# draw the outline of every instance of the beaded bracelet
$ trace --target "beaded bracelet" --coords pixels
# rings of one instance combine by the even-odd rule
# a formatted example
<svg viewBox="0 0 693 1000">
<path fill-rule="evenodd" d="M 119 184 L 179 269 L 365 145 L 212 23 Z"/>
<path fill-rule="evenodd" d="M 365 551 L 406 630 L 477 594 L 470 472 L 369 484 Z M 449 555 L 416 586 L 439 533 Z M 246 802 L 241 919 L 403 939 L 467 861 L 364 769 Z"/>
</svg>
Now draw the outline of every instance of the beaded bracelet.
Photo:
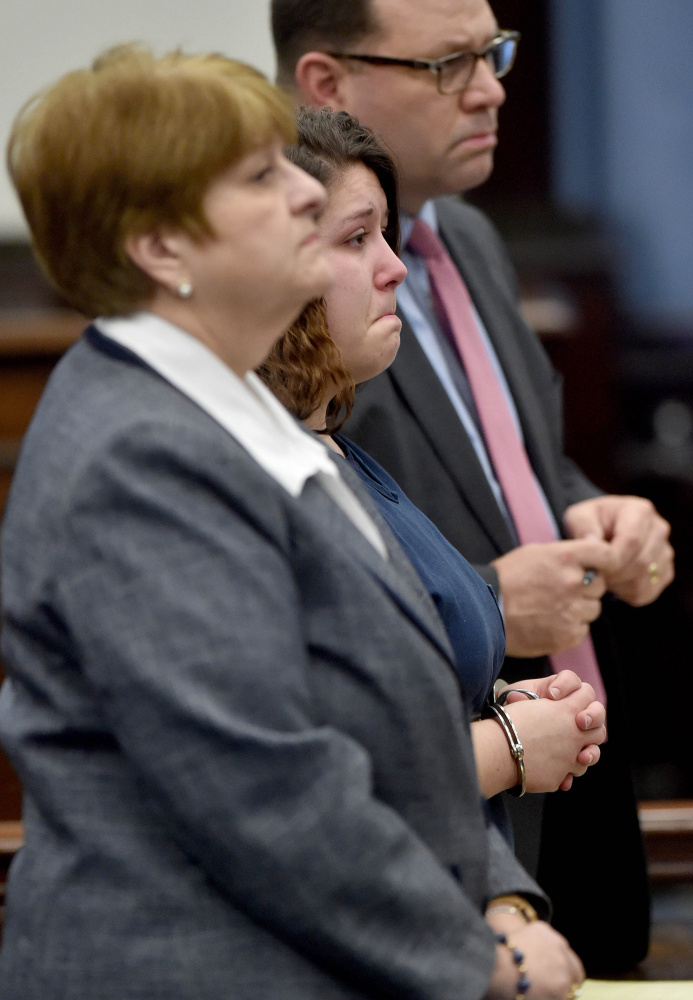
<svg viewBox="0 0 693 1000">
<path fill-rule="evenodd" d="M 510 950 L 513 961 L 518 969 L 519 975 L 514 1000 L 525 1000 L 525 996 L 529 991 L 531 984 L 526 974 L 526 967 L 524 963 L 524 955 L 508 938 L 504 933 L 496 932 L 494 936 L 497 943 L 505 946 Z"/>
</svg>

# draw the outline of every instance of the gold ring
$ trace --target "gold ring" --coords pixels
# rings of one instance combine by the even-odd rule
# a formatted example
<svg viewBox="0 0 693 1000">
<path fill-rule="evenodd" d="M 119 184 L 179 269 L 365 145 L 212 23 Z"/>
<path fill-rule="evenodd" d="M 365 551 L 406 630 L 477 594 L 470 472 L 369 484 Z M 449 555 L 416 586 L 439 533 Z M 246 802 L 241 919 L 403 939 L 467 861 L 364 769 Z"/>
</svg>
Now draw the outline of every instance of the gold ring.
<svg viewBox="0 0 693 1000">
<path fill-rule="evenodd" d="M 648 572 L 651 584 L 656 585 L 659 579 L 659 575 L 658 564 L 653 561 L 648 566 L 647 572 Z"/>
<path fill-rule="evenodd" d="M 571 989 L 566 998 L 566 1000 L 574 1000 L 581 995 L 581 989 L 579 984 L 574 984 Z"/>
</svg>

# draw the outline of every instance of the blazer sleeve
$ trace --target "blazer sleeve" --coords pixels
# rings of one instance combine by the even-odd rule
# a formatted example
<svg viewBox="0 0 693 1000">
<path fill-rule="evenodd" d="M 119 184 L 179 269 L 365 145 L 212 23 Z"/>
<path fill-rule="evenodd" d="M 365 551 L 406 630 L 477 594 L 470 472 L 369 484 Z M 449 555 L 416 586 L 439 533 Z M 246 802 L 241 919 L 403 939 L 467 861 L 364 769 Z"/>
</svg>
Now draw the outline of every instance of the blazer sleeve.
<svg viewBox="0 0 693 1000">
<path fill-rule="evenodd" d="M 520 864 L 509 846 L 508 842 L 495 824 L 489 824 L 488 831 L 490 852 L 489 877 L 489 900 L 502 895 L 515 894 L 522 896 L 532 903 L 541 919 L 550 919 L 550 907 L 546 898 L 542 891 Z M 510 890 L 508 886 L 515 886 Z"/>
<path fill-rule="evenodd" d="M 247 460 L 235 472 L 222 448 L 215 453 L 207 437 L 154 425 L 131 430 L 85 469 L 74 491 L 80 500 L 69 513 L 54 604 L 77 640 L 76 661 L 84 665 L 84 681 L 97 697 L 113 743 L 139 777 L 143 792 L 157 802 L 171 837 L 230 901 L 291 946 L 344 977 L 376 986 L 388 995 L 434 1000 L 482 997 L 493 967 L 496 947 L 489 929 L 459 883 L 395 811 L 375 796 L 368 753 L 352 738 L 334 728 L 316 709 L 310 674 L 319 652 L 309 648 L 302 626 L 300 582 L 293 573 L 285 494 Z M 493 841 L 493 891 L 515 891 L 523 882 L 517 867 Z M 224 479 L 246 482 L 243 490 L 228 492 L 214 468 L 224 468 Z"/>
</svg>

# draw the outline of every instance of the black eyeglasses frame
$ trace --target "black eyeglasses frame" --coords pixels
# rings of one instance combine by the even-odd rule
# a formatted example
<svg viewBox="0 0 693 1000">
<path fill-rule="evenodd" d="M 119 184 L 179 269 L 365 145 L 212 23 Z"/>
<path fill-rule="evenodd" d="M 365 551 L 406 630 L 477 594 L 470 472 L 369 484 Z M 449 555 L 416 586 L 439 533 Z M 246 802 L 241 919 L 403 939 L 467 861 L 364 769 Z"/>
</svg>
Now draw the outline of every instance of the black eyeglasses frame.
<svg viewBox="0 0 693 1000">
<path fill-rule="evenodd" d="M 499 31 L 499 32 L 484 49 L 478 52 L 467 51 L 457 52 L 436 60 L 398 58 L 360 53 L 329 52 L 325 53 L 335 59 L 359 61 L 374 65 L 399 66 L 430 71 L 435 75 L 437 88 L 440 94 L 448 95 L 463 92 L 473 77 L 477 62 L 500 50 L 502 46 L 510 42 L 514 43 L 513 49 L 506 65 L 500 71 L 494 70 L 495 79 L 501 79 L 512 69 L 516 55 L 518 43 L 521 37 L 518 31 Z M 469 73 L 462 85 L 452 90 L 441 89 L 441 73 L 447 65 L 461 57 L 475 57 L 470 64 Z"/>
</svg>

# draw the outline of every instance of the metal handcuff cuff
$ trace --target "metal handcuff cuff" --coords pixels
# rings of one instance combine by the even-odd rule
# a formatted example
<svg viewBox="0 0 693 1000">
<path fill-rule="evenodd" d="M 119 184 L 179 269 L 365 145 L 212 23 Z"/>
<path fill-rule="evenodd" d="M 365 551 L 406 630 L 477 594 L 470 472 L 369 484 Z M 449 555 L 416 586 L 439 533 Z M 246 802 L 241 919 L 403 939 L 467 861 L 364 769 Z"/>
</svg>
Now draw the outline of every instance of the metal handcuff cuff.
<svg viewBox="0 0 693 1000">
<path fill-rule="evenodd" d="M 492 718 L 501 726 L 509 745 L 511 755 L 516 763 L 518 771 L 518 784 L 508 790 L 508 794 L 521 798 L 526 792 L 527 781 L 524 760 L 524 748 L 514 723 L 504 707 L 508 697 L 513 693 L 521 694 L 532 700 L 538 700 L 539 696 L 534 692 L 527 689 L 514 687 L 507 688 L 504 681 L 499 680 L 494 684 L 494 689 L 480 715 L 481 719 Z M 500 687 L 504 688 L 496 696 L 496 690 Z"/>
</svg>

